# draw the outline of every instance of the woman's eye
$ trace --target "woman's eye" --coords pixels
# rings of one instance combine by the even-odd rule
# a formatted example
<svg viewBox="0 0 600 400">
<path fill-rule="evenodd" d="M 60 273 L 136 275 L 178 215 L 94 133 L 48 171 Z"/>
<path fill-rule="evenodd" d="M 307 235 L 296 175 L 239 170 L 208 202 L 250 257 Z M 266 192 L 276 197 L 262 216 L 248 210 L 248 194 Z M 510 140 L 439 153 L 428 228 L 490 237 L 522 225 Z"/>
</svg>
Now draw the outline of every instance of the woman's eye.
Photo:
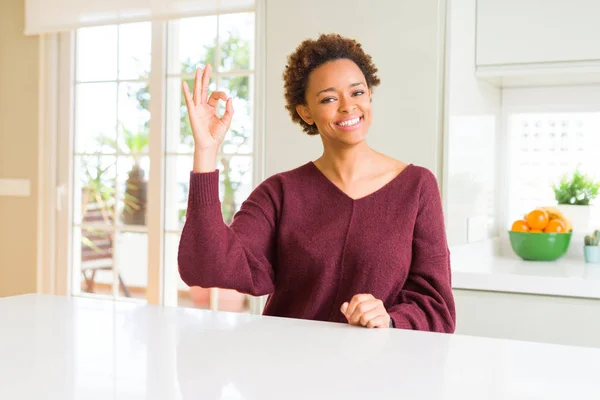
<svg viewBox="0 0 600 400">
<path fill-rule="evenodd" d="M 336 99 L 333 97 L 327 97 L 320 101 L 322 104 L 334 102 Z M 360 96 L 364 94 L 366 92 L 363 90 L 358 90 L 352 93 L 353 98 L 355 96 Z"/>
</svg>

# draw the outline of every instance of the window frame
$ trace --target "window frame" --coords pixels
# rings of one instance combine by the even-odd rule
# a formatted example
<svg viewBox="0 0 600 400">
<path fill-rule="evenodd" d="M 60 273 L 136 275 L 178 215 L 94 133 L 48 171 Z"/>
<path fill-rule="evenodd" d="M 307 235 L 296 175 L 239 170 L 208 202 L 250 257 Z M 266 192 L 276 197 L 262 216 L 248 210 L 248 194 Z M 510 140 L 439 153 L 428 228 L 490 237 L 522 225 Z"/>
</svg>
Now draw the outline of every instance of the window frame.
<svg viewBox="0 0 600 400">
<path fill-rule="evenodd" d="M 512 222 L 509 213 L 510 202 L 509 193 L 510 184 L 508 174 L 509 152 L 512 145 L 509 132 L 509 119 L 512 114 L 533 113 L 575 113 L 600 112 L 600 96 L 597 95 L 600 85 L 587 85 L 585 86 L 550 87 L 524 87 L 506 88 L 502 90 L 501 125 L 497 152 L 499 172 L 497 186 L 497 195 L 499 202 L 497 224 L 499 231 L 500 245 L 503 253 L 507 254 L 511 253 L 507 227 Z"/>
</svg>

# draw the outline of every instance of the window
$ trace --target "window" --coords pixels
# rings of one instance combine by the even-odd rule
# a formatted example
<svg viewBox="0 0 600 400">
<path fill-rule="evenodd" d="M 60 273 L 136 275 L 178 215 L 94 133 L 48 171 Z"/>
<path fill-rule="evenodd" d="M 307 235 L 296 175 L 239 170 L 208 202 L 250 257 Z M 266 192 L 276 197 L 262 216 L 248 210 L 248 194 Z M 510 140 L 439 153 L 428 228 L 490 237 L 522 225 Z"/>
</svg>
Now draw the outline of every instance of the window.
<svg viewBox="0 0 600 400">
<path fill-rule="evenodd" d="M 162 283 L 163 303 L 171 305 L 218 308 L 222 310 L 247 311 L 248 297 L 234 291 L 218 289 L 188 288 L 179 277 L 177 265 L 177 248 L 186 213 L 189 177 L 193 162 L 193 140 L 181 89 L 181 80 L 186 80 L 192 89 L 195 69 L 209 63 L 214 66 L 209 90 L 222 90 L 234 99 L 235 115 L 218 157 L 224 220 L 228 223 L 255 185 L 256 168 L 254 95 L 255 79 L 255 13 L 246 12 L 181 19 L 162 24 L 140 23 L 78 29 L 76 33 L 75 48 L 72 173 L 73 192 L 72 239 L 72 293 L 76 295 L 109 296 L 114 298 L 147 299 L 149 278 L 148 259 L 148 243 L 159 243 L 148 239 L 160 237 L 163 244 L 162 279 L 154 278 Z M 159 229 L 149 228 L 147 206 L 154 192 L 147 189 L 152 185 L 161 185 L 164 224 Z M 164 141 L 160 152 L 151 151 L 151 118 L 150 101 L 161 102 Z M 152 39 L 158 32 L 167 38 L 165 54 L 152 53 Z M 163 82 L 165 89 L 164 98 L 151 98 L 151 82 Z M 164 171 L 150 171 L 150 164 L 158 154 L 164 161 Z M 151 70 L 151 65 L 165 65 L 162 71 Z"/>
<path fill-rule="evenodd" d="M 73 239 L 73 292 L 108 293 L 116 297 L 144 297 L 147 283 L 147 259 L 148 233 L 145 221 L 145 208 L 149 167 L 148 151 L 149 137 L 148 124 L 150 117 L 148 109 L 143 105 L 149 102 L 147 87 L 150 68 L 151 23 L 137 23 L 118 26 L 109 26 L 80 29 L 76 35 L 74 98 L 74 131 L 73 178 L 74 192 Z"/>
<path fill-rule="evenodd" d="M 255 158 L 253 149 L 254 125 L 253 111 L 254 73 L 254 13 L 240 13 L 184 19 L 170 22 L 168 28 L 168 58 L 167 71 L 166 147 L 165 152 L 166 166 L 165 263 L 166 282 L 177 282 L 177 304 L 187 304 L 191 301 L 205 307 L 209 298 L 213 308 L 217 307 L 220 299 L 221 309 L 238 310 L 247 308 L 246 296 L 230 290 L 210 290 L 203 288 L 192 288 L 188 295 L 187 287 L 179 277 L 177 266 L 177 249 L 186 211 L 188 193 L 189 175 L 193 165 L 193 139 L 181 87 L 184 79 L 193 91 L 194 74 L 197 68 L 209 63 L 213 66 L 209 91 L 223 91 L 234 98 L 234 120 L 221 148 L 217 167 L 220 171 L 222 209 L 225 222 L 230 223 L 234 214 L 253 188 L 253 163 Z M 222 103 L 218 111 L 222 115 L 224 108 Z"/>
<path fill-rule="evenodd" d="M 557 182 L 566 174 L 572 174 L 577 168 L 596 179 L 600 179 L 600 112 L 554 112 L 552 113 L 515 113 L 509 115 L 508 122 L 509 147 L 507 160 L 508 170 L 508 193 L 512 193 L 509 199 L 509 221 L 521 217 L 524 213 L 541 205 L 556 204 L 552 185 Z"/>
</svg>

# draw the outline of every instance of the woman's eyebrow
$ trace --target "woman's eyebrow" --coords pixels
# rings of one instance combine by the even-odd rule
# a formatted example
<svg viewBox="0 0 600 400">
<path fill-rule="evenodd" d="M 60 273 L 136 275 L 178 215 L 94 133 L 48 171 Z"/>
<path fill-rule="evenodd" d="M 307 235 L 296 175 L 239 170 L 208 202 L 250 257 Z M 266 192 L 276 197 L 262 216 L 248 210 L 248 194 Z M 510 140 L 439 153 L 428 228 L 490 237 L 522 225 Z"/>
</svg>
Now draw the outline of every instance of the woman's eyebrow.
<svg viewBox="0 0 600 400">
<path fill-rule="evenodd" d="M 334 91 L 335 91 L 335 89 L 334 87 L 330 87 L 330 88 L 325 89 L 318 92 L 317 95 L 317 96 L 325 92 Z M 357 82 L 355 83 L 351 83 L 353 84 L 349 85 L 350 88 L 355 87 L 360 85 L 364 85 L 365 84 L 361 82 Z"/>
</svg>

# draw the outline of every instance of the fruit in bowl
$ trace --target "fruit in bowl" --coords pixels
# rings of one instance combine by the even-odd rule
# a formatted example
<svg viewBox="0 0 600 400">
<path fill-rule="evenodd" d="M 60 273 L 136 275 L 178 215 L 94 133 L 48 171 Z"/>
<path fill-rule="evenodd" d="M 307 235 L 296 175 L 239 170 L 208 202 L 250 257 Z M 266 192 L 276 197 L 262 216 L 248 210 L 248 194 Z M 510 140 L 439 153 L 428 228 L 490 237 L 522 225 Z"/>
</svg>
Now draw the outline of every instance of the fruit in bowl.
<svg viewBox="0 0 600 400">
<path fill-rule="evenodd" d="M 516 254 L 524 260 L 533 261 L 554 261 L 564 256 L 568 249 L 570 244 L 572 233 L 572 224 L 559 210 L 554 207 L 541 207 L 531 211 L 525 215 L 524 219 L 518 220 L 513 223 L 509 234 L 511 245 Z"/>
</svg>

